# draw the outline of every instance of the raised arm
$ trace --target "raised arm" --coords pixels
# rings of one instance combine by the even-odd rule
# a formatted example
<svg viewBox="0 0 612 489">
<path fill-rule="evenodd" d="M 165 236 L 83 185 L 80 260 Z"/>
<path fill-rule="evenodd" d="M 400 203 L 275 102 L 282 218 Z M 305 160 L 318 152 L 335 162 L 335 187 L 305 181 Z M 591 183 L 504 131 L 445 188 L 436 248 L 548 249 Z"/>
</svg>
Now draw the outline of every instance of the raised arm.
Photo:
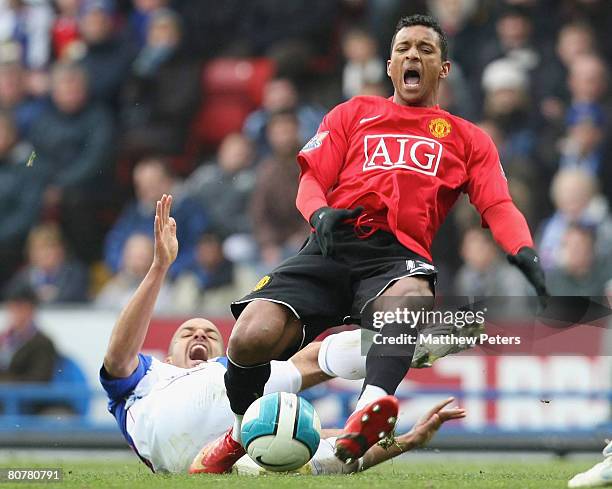
<svg viewBox="0 0 612 489">
<path fill-rule="evenodd" d="M 157 298 L 166 276 L 167 271 L 176 258 L 178 250 L 178 242 L 176 236 L 176 221 L 169 215 L 173 196 L 164 194 L 157 203 L 154 224 L 155 247 L 153 262 L 148 272 L 131 299 L 121 313 L 113 329 L 104 360 L 104 368 L 111 377 L 122 378 L 130 376 L 138 365 L 138 354 L 142 347 L 154 309 Z"/>
</svg>

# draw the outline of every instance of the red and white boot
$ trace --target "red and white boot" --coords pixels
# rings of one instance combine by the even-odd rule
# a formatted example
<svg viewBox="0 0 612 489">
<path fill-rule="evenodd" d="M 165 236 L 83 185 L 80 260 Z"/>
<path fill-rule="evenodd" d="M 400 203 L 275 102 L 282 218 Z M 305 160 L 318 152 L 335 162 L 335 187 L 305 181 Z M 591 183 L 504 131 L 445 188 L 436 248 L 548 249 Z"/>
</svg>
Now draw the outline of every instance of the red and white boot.
<svg viewBox="0 0 612 489">
<path fill-rule="evenodd" d="M 372 402 L 352 414 L 348 419 L 341 435 L 337 438 L 335 446 L 335 456 L 347 464 L 361 458 L 369 448 L 393 433 L 398 416 L 399 404 L 396 397 L 387 395 Z"/>
<path fill-rule="evenodd" d="M 209 473 L 216 474 L 220 474 L 229 472 L 234 464 L 246 453 L 241 444 L 231 437 L 233 428 L 230 428 L 224 435 L 207 445 L 200 451 L 193 461 L 189 469 L 189 474 Z"/>
</svg>

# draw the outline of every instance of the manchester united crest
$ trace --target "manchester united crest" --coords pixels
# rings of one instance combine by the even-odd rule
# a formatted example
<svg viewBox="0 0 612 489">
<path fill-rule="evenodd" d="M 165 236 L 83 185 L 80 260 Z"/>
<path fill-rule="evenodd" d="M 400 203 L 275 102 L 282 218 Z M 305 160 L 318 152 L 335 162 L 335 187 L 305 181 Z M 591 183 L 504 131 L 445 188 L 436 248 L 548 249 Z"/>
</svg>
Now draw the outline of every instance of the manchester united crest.
<svg viewBox="0 0 612 489">
<path fill-rule="evenodd" d="M 431 120 L 428 125 L 428 127 L 432 135 L 437 138 L 443 138 L 447 136 L 451 131 L 451 126 L 449 122 L 445 119 L 441 118 L 437 118 Z"/>
<path fill-rule="evenodd" d="M 270 281 L 270 277 L 268 274 L 260 279 L 253 289 L 253 292 L 258 291 L 265 287 L 269 282 Z"/>
</svg>

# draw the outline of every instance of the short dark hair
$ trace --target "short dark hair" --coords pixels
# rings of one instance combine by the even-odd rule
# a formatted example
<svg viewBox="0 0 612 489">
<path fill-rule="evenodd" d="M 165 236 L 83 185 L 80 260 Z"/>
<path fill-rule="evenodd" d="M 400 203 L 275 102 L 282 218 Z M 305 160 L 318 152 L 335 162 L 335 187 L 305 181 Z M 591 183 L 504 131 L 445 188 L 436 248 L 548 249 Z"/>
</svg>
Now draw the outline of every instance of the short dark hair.
<svg viewBox="0 0 612 489">
<path fill-rule="evenodd" d="M 167 156 L 160 154 L 148 154 L 139 159 L 134 165 L 134 169 L 137 167 L 150 165 L 159 167 L 163 172 L 165 176 L 169 178 L 173 178 L 176 176 L 173 168 L 171 162 Z"/>
<path fill-rule="evenodd" d="M 448 39 L 446 34 L 443 30 L 438 22 L 432 17 L 428 15 L 418 14 L 402 17 L 397 24 L 390 45 L 391 52 L 393 51 L 393 47 L 397 33 L 403 28 L 413 26 L 424 26 L 433 29 L 439 35 L 439 43 L 441 51 L 441 57 L 443 61 L 447 61 L 448 57 Z"/>
<path fill-rule="evenodd" d="M 269 114 L 268 120 L 266 125 L 267 127 L 279 120 L 284 120 L 282 119 L 290 120 L 299 126 L 299 120 L 297 112 L 294 109 L 288 108 L 286 109 L 280 109 Z"/>
<path fill-rule="evenodd" d="M 592 225 L 583 223 L 576 222 L 572 222 L 567 226 L 566 233 L 568 233 L 571 231 L 575 231 L 589 237 L 591 241 L 595 241 L 596 237 L 596 227 Z"/>
<path fill-rule="evenodd" d="M 4 290 L 4 301 L 9 302 L 23 302 L 28 303 L 34 306 L 38 305 L 38 297 L 32 286 L 24 279 L 19 278 L 9 282 L 8 286 Z"/>
<path fill-rule="evenodd" d="M 498 20 L 506 17 L 520 17 L 526 19 L 531 22 L 531 17 L 529 9 L 519 6 L 509 5 L 505 5 L 507 6 L 502 7 L 501 11 L 498 15 Z"/>
</svg>

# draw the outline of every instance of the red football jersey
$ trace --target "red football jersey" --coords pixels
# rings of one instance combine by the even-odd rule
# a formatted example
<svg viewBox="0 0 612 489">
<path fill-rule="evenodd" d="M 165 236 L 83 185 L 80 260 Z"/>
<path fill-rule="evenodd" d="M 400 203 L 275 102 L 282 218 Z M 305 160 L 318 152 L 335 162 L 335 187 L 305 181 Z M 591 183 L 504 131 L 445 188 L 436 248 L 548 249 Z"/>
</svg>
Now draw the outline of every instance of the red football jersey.
<svg viewBox="0 0 612 489">
<path fill-rule="evenodd" d="M 364 206 L 366 215 L 362 222 L 392 232 L 405 247 L 431 260 L 430 247 L 435 234 L 461 192 L 466 192 L 481 215 L 488 207 L 511 199 L 495 145 L 487 134 L 473 124 L 436 107 L 426 108 L 397 105 L 391 99 L 369 96 L 358 96 L 332 109 L 324 118 L 316 135 L 303 147 L 297 158 L 303 171 L 309 167 L 325 192 L 328 205 L 335 208 L 353 208 L 359 205 Z"/>
</svg>

